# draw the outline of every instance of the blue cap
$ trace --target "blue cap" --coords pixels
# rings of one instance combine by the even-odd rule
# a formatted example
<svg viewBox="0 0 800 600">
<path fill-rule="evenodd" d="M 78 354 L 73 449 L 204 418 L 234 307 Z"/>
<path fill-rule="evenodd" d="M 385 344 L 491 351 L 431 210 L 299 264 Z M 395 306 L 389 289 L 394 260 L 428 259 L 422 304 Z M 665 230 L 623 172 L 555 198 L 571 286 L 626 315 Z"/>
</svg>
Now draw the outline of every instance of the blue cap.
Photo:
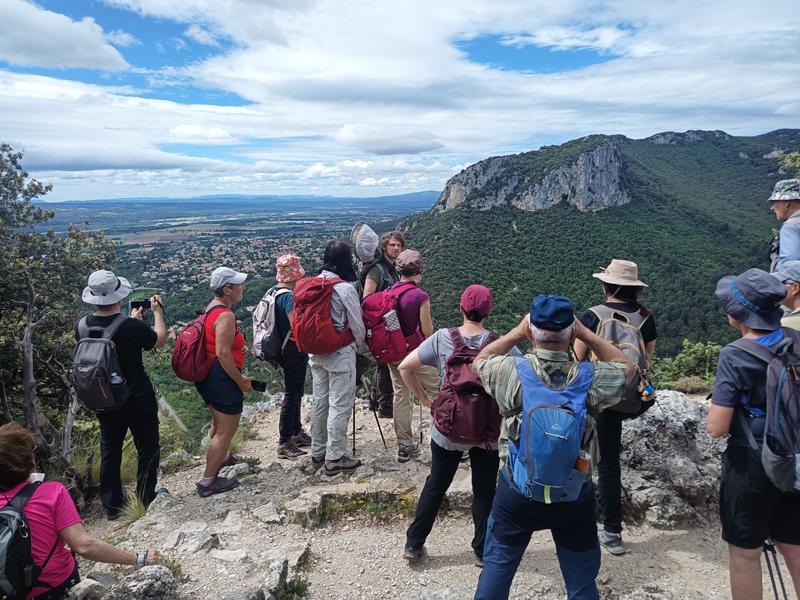
<svg viewBox="0 0 800 600">
<path fill-rule="evenodd" d="M 558 295 L 538 295 L 532 301 L 530 313 L 530 321 L 537 328 L 550 331 L 560 331 L 566 328 L 572 324 L 574 320 L 574 307 L 572 303 L 568 298 Z"/>
</svg>

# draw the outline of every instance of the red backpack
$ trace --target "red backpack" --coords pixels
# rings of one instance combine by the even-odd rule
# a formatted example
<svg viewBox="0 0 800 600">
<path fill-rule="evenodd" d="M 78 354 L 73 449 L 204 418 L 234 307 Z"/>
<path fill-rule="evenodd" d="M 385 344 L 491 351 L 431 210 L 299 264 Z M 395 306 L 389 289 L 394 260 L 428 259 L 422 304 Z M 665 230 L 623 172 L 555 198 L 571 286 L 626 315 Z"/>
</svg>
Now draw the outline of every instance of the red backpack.
<svg viewBox="0 0 800 600">
<path fill-rule="evenodd" d="M 497 442 L 500 432 L 501 416 L 495 399 L 486 392 L 472 365 L 474 359 L 482 348 L 499 337 L 491 331 L 482 346 L 476 349 L 469 348 L 457 328 L 450 328 L 448 332 L 453 342 L 454 350 L 445 363 L 445 375 L 437 397 L 432 404 L 431 412 L 437 429 L 452 442 L 479 445 L 486 445 Z"/>
<path fill-rule="evenodd" d="M 205 323 L 210 314 L 219 308 L 227 308 L 222 305 L 216 305 L 211 308 L 188 323 L 186 327 L 177 335 L 172 356 L 172 368 L 176 375 L 183 380 L 191 382 L 197 382 L 205 380 L 215 359 L 207 356 L 205 346 Z"/>
<path fill-rule="evenodd" d="M 355 341 L 352 332 L 347 328 L 337 332 L 334 326 L 331 313 L 332 297 L 335 285 L 344 281 L 339 278 L 306 277 L 297 281 L 294 291 L 294 315 L 292 325 L 293 335 L 297 346 L 300 351 L 313 354 L 327 354 L 335 351 Z"/>
<path fill-rule="evenodd" d="M 424 337 L 419 329 L 415 330 L 410 336 L 404 336 L 397 313 L 398 299 L 406 292 L 416 287 L 413 283 L 397 284 L 386 290 L 374 293 L 365 298 L 362 303 L 363 320 L 366 330 L 366 342 L 376 360 L 381 364 L 400 361 L 409 353 L 421 344 Z"/>
</svg>

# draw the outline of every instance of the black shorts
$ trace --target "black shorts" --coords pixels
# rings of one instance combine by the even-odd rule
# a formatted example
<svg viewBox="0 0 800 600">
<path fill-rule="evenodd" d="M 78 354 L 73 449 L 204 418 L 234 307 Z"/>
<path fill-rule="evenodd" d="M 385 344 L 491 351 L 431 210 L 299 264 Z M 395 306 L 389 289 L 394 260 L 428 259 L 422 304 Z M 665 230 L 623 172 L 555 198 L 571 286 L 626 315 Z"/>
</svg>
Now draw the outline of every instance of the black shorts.
<svg viewBox="0 0 800 600">
<path fill-rule="evenodd" d="M 722 539 L 732 545 L 747 549 L 758 549 L 768 537 L 789 544 L 800 545 L 800 494 L 783 493 L 772 484 L 764 471 L 760 457 L 760 452 L 747 447 L 730 446 L 723 454 L 720 490 L 720 516 L 722 527 Z"/>
<path fill-rule="evenodd" d="M 224 414 L 233 415 L 241 414 L 243 409 L 243 393 L 237 384 L 225 371 L 219 361 L 215 360 L 206 379 L 194 385 L 207 405 Z"/>
</svg>

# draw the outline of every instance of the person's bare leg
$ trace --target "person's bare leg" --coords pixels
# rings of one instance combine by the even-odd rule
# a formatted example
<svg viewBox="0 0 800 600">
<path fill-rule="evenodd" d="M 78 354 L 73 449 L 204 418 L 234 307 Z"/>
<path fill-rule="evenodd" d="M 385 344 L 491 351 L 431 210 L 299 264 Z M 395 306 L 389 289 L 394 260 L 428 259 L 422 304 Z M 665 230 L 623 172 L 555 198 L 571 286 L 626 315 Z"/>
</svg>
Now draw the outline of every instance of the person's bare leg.
<svg viewBox="0 0 800 600">
<path fill-rule="evenodd" d="M 215 477 L 218 473 L 227 456 L 230 443 L 239 425 L 241 414 L 229 415 L 219 412 L 212 408 L 213 419 L 216 424 L 215 433 L 214 437 L 210 440 L 206 455 L 206 468 L 204 473 L 204 477 Z"/>
<path fill-rule="evenodd" d="M 783 557 L 793 583 L 796 595 L 800 598 L 800 545 L 788 544 L 781 542 L 774 542 Z"/>
<path fill-rule="evenodd" d="M 761 600 L 762 596 L 761 548 L 755 549 L 746 549 L 729 544 L 729 562 L 731 593 L 732 600 Z"/>
<path fill-rule="evenodd" d="M 210 407 L 208 407 L 211 415 L 211 424 L 209 430 L 209 439 L 213 439 L 216 433 L 216 421 L 214 415 L 215 411 Z"/>
</svg>

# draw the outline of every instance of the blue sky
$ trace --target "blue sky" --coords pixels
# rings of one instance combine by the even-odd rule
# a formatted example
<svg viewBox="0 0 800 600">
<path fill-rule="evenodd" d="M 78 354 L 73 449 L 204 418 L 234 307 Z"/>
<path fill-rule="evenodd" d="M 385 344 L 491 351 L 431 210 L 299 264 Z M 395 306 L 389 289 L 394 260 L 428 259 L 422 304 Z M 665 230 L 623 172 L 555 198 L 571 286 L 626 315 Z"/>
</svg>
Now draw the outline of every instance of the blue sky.
<svg viewBox="0 0 800 600">
<path fill-rule="evenodd" d="M 263 0 L 94 0 L 56 1 L 4 0 L 0 5 L 0 138 L 25 152 L 25 164 L 34 175 L 53 184 L 52 200 L 128 196 L 189 196 L 213 193 L 314 194 L 369 196 L 442 188 L 447 179 L 472 162 L 494 155 L 528 150 L 597 132 L 642 137 L 664 130 L 717 129 L 745 135 L 798 125 L 800 21 L 790 1 L 723 3 L 676 0 L 668 5 L 621 0 L 612 4 L 586 0 L 512 0 L 494 4 L 479 0 L 456 0 L 445 7 L 420 0 L 406 0 L 401 11 L 380 0 Z"/>
</svg>

